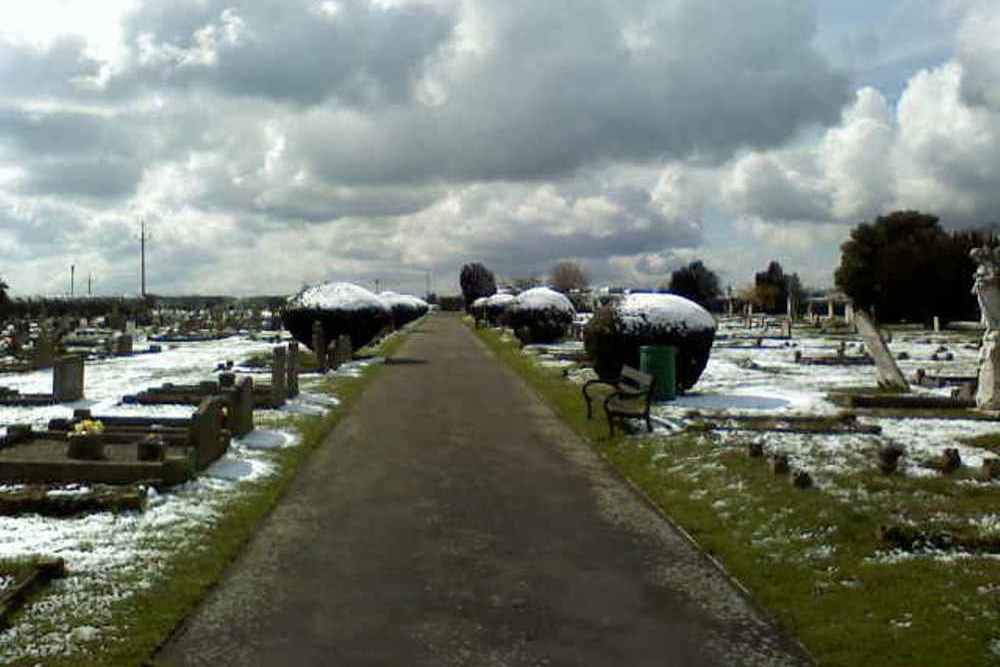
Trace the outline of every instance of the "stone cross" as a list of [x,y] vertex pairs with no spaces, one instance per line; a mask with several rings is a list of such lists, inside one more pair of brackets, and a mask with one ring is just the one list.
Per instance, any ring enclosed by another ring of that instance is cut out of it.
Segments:
[[1000,329],[1000,248],[983,247],[974,249],[970,252],[970,256],[978,266],[975,274],[973,291],[976,295],[981,309],[983,320],[987,327],[980,350],[978,386],[976,394],[977,407],[981,409],[994,410],[1000,409],[1000,346],[998,340]]

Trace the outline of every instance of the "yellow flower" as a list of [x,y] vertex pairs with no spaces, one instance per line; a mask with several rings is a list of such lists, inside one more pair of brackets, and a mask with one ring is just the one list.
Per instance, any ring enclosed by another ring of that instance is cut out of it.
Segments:
[[74,433],[82,435],[91,434],[99,434],[104,432],[104,425],[100,420],[85,419],[74,426]]

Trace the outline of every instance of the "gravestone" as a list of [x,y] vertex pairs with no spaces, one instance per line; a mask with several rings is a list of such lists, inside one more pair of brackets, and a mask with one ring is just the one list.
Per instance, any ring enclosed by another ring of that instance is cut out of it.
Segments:
[[791,339],[792,337],[792,319],[785,319],[782,323],[782,335],[784,338]]
[[902,391],[909,391],[909,384],[898,367],[881,334],[864,310],[858,309],[855,313],[855,323],[860,334],[870,355],[875,362],[878,376],[878,383],[880,387]]
[[53,366],[55,354],[54,345],[52,339],[47,333],[43,331],[39,335],[35,341],[32,354],[32,368],[39,369],[49,368]]
[[114,352],[115,356],[129,356],[133,354],[134,345],[133,344],[134,340],[131,334],[120,334],[115,337],[114,342]]
[[983,337],[979,360],[978,386],[976,394],[977,407],[981,409],[996,410],[1000,409],[1000,346],[998,342],[1000,327],[1000,249],[983,247],[972,250],[970,256],[978,264],[973,290],[977,296],[983,320],[987,327]]
[[71,355],[59,359],[54,362],[53,373],[53,394],[56,401],[61,402],[70,402],[80,400],[84,397],[84,357],[76,355]]
[[252,379],[244,376],[239,383],[226,387],[225,394],[228,402],[226,420],[226,425],[234,437],[241,437],[254,430],[253,416],[254,404]]
[[328,369],[328,345],[321,322],[315,321],[312,328],[312,348],[317,358],[318,368],[321,373],[325,373]]
[[299,385],[298,381],[299,367],[299,346],[297,342],[292,342],[288,344],[287,375],[287,397],[293,398],[299,395]]
[[338,337],[333,354],[335,368],[343,364],[350,362],[353,358],[353,352],[351,340],[348,335],[342,335]]
[[273,405],[278,406],[283,405],[287,397],[287,350],[283,345],[273,348],[272,370],[271,385],[271,396]]

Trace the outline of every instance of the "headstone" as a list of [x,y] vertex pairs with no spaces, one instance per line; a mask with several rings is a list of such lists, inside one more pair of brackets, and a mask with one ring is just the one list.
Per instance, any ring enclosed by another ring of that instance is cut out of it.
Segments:
[[222,437],[222,408],[225,402],[216,396],[204,399],[198,407],[193,416],[189,430],[189,443],[194,449],[195,462],[198,469],[202,469],[220,457],[228,447],[228,441]]
[[254,430],[253,415],[254,403],[252,378],[244,377],[239,383],[226,389],[226,394],[228,405],[226,424],[233,436],[241,437]]
[[789,339],[792,337],[792,321],[789,317],[782,322],[782,336]]
[[334,362],[338,368],[341,364],[350,362],[353,358],[353,351],[350,337],[346,335],[340,335],[337,340],[334,350]]
[[219,374],[218,381],[220,389],[226,389],[234,387],[236,384],[236,374],[231,372],[224,372]]
[[82,356],[72,355],[55,360],[53,368],[53,394],[56,401],[61,402],[70,402],[80,400],[84,397],[84,360]]
[[835,316],[835,304],[833,298],[827,300],[827,313],[828,319],[833,319]]
[[855,325],[855,311],[853,303],[849,302],[845,304],[845,319],[847,324],[851,325]]
[[126,333],[134,335],[136,331],[136,322],[133,320],[127,320],[126,322],[125,331]]
[[276,346],[273,350],[271,385],[271,397],[273,406],[279,406],[284,404],[287,398],[288,391],[287,386],[287,349],[283,346]]
[[941,329],[940,319],[939,316],[933,316],[933,329],[935,333],[940,333]]
[[996,410],[1000,409],[1000,346],[998,340],[1000,329],[1000,249],[983,247],[972,250],[970,255],[978,266],[975,276],[973,291],[977,296],[983,320],[987,327],[980,350],[978,386],[976,396],[977,407],[981,409]]
[[34,344],[32,356],[32,367],[35,369],[41,369],[53,367],[55,352],[53,342],[50,336],[43,331],[39,335],[36,339]]
[[317,358],[318,368],[321,373],[325,373],[328,369],[328,345],[321,322],[315,321],[312,328],[312,348]]
[[299,346],[297,342],[292,342],[288,344],[287,375],[287,394],[289,398],[293,398],[299,395],[299,385],[298,381],[299,369]]
[[878,376],[878,383],[880,387],[902,391],[909,391],[909,385],[896,363],[881,334],[872,322],[865,311],[859,309],[855,313],[855,323],[870,355],[875,362]]
[[115,356],[129,356],[133,354],[134,342],[132,335],[128,334],[121,334],[115,337],[115,347],[114,352]]

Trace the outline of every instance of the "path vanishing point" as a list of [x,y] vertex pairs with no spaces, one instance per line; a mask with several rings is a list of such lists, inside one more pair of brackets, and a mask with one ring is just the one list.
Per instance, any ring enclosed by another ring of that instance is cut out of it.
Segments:
[[607,466],[590,447],[557,418],[512,371],[500,364],[455,315],[436,314],[423,321],[299,473],[285,496],[211,594],[153,659],[157,666],[352,665],[408,666],[665,665],[809,665],[803,653],[750,604],[731,582]]

